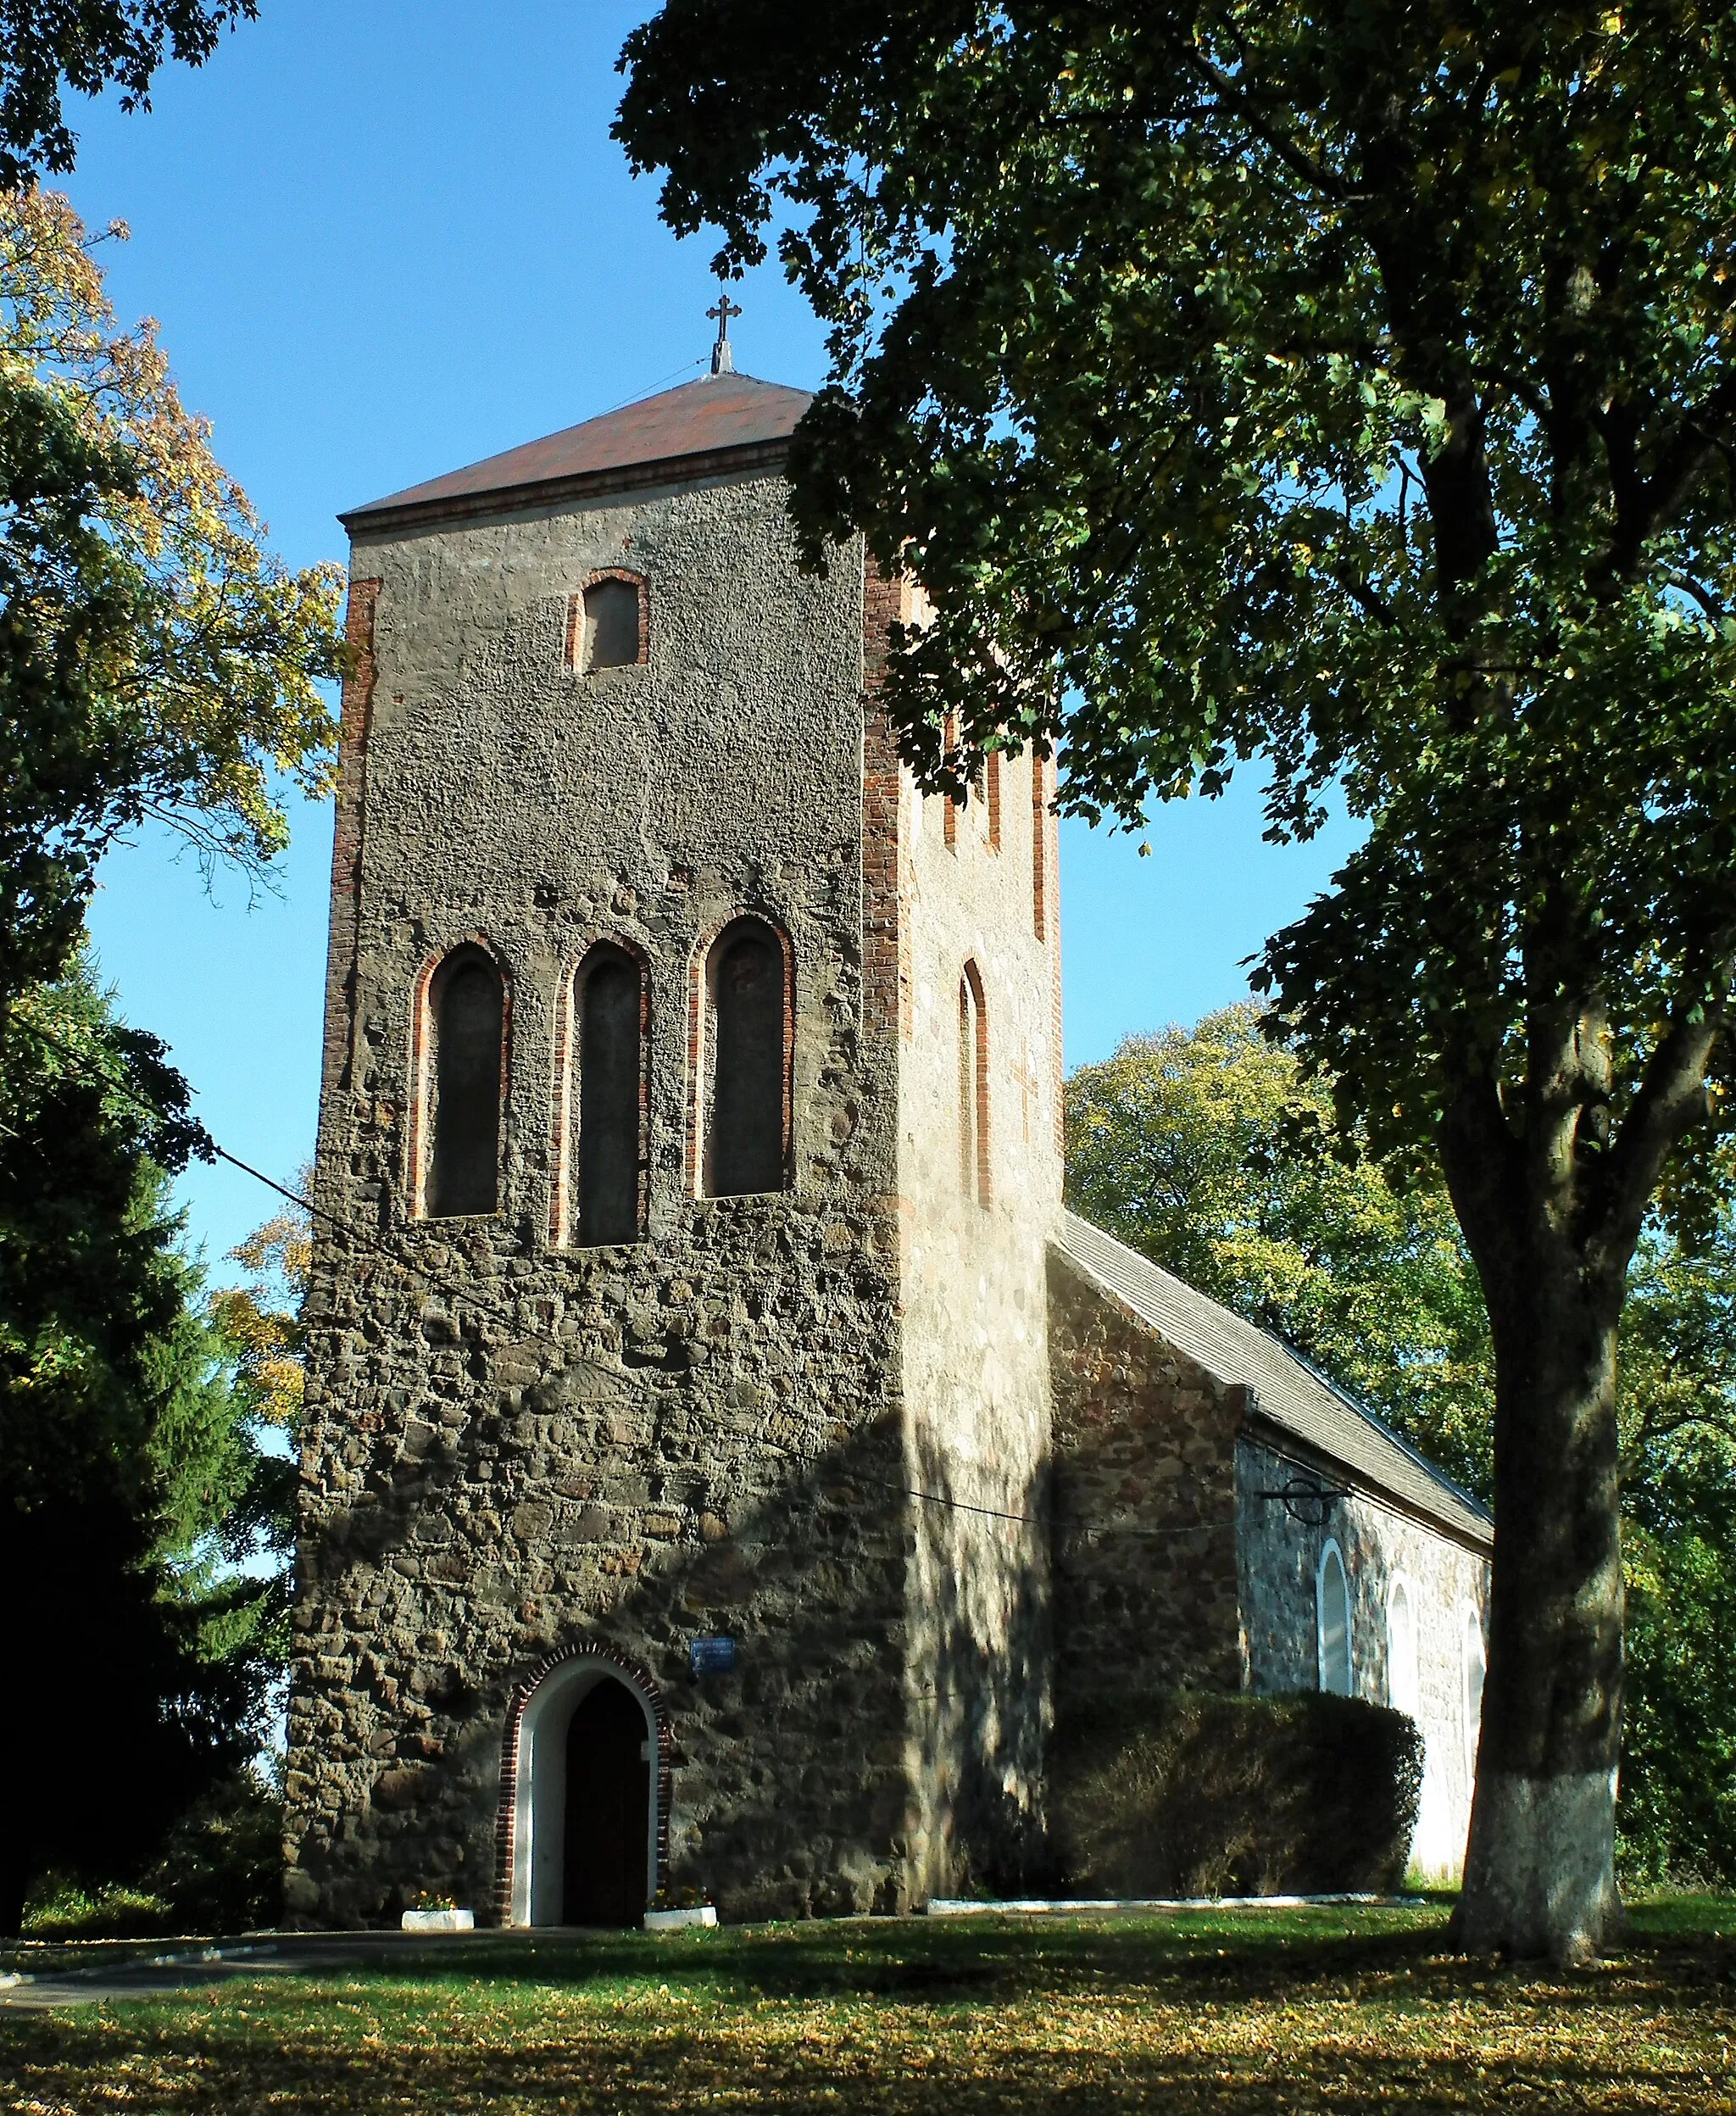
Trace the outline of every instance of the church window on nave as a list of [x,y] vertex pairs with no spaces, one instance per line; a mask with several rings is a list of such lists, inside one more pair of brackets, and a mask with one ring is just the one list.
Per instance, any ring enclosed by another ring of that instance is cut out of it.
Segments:
[[582,625],[576,661],[581,673],[637,664],[642,660],[642,584],[632,579],[605,576],[591,583],[582,590]]
[[714,1197],[765,1193],[785,1188],[787,1166],[788,981],[786,955],[778,935],[758,919],[741,919],[725,929],[710,952],[706,975],[708,1089],[704,1137],[704,1190]]
[[1328,1542],[1321,1559],[1317,1577],[1318,1687],[1323,1691],[1349,1696],[1353,1692],[1349,1600],[1347,1579],[1340,1551],[1335,1543]]
[[1388,1701],[1392,1707],[1416,1719],[1420,1709],[1420,1691],[1416,1616],[1411,1588],[1402,1578],[1391,1587],[1388,1606]]
[[576,1151],[577,1242],[587,1246],[635,1242],[643,1237],[644,983],[641,966],[622,949],[604,943],[591,950],[575,980],[578,1065]]
[[974,962],[965,962],[959,987],[959,1072],[958,1092],[960,1188],[964,1195],[985,1208],[992,1202],[989,1139],[988,1027],[981,977]]
[[1481,1620],[1475,1610],[1467,1610],[1464,1615],[1461,1677],[1463,1728],[1466,1774],[1475,1776],[1486,1673],[1486,1658]]
[[468,944],[447,958],[436,972],[429,988],[430,1086],[427,1131],[431,1135],[426,1187],[426,1211],[431,1217],[493,1213],[498,1208],[504,993],[499,969],[481,949]]

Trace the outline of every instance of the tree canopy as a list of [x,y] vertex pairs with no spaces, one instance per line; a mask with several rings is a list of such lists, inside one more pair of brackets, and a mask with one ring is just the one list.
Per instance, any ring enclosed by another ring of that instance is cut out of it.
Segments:
[[208,857],[225,857],[260,875],[287,838],[280,779],[318,794],[328,782],[333,725],[319,684],[338,671],[340,569],[287,570],[271,553],[250,503],[213,455],[209,423],[185,410],[152,325],[121,330],[106,299],[94,242],[63,197],[0,193],[0,1004],[28,977],[55,977],[75,941],[97,860],[118,833],[148,817],[168,823]]
[[[111,1878],[147,1857],[165,1830],[200,1793],[239,1767],[264,1737],[270,1694],[282,1660],[282,1584],[236,1572],[233,1562],[275,1540],[294,1467],[266,1450],[259,1404],[236,1380],[235,1351],[205,1313],[198,1272],[184,1256],[166,1190],[198,1134],[186,1115],[186,1092],[155,1039],[118,1024],[81,966],[58,986],[34,988],[15,1008],[0,1080],[0,1601],[8,1612],[8,1707],[19,1732],[0,1761],[7,1813],[31,1821],[7,1833],[0,1863],[0,1931],[15,1930],[29,1879],[51,1864]],[[125,1797],[116,1797],[116,1760],[125,1757]]]
[[62,98],[65,87],[89,97],[118,86],[124,110],[148,109],[151,83],[165,57],[197,67],[210,56],[224,28],[257,16],[257,0],[0,0],[0,188],[20,189],[42,171],[64,173],[74,166],[77,140],[64,121]]
[[1641,1194],[1696,1097],[1736,931],[1736,750],[1728,738],[1736,635],[1726,450],[1736,441],[1736,289],[1727,253],[1736,131],[1728,25],[1678,4],[1607,11],[1450,4],[1183,6],[861,0],[819,14],[771,0],[670,0],[626,45],[631,78],[617,127],[637,166],[665,168],[664,213],[679,231],[721,223],[726,267],[758,259],[775,215],[786,264],[832,328],[832,378],[805,422],[793,473],[810,558],[855,531],[928,588],[936,615],[889,672],[893,710],[913,750],[965,790],[976,746],[1034,734],[1061,743],[1064,806],[1138,823],[1152,795],[1218,789],[1239,759],[1267,760],[1274,833],[1308,833],[1333,786],[1372,828],[1332,894],[1270,948],[1264,971],[1276,1005],[1380,1145],[1432,1142],[1455,1076],[1471,1066],[1516,1109],[1545,1092],[1529,1075],[1536,980],[1596,983],[1611,1030],[1609,1076],[1586,1090],[1616,1130],[1585,1186]]
[[[1066,1083],[1067,1197],[1077,1211],[1292,1346],[1482,1498],[1490,1491],[1494,1360],[1475,1272],[1437,1172],[1399,1187],[1336,1128],[1329,1082],[1304,1077],[1295,1058],[1260,1035],[1258,1008],[1247,1002],[1207,1016],[1194,1027],[1127,1038],[1110,1059],[1077,1070]],[[1619,1842],[1625,1871],[1640,1879],[1728,1885],[1736,1876],[1736,1702],[1724,1671],[1736,1587],[1736,1206],[1727,1205],[1709,1236],[1688,1246],[1655,1221],[1643,1237],[1622,1322],[1620,1398],[1629,1683],[1622,1761]]]
[[1329,890],[1266,944],[1255,976],[1272,1022],[1380,1157],[1438,1157],[1488,1308],[1496,1368],[1494,1473],[1499,1529],[1488,1676],[1461,1932],[1472,1946],[1580,1957],[1616,1923],[1613,1827],[1622,1665],[1615,1346],[1628,1263],[1658,1194],[1683,1223],[1714,1216],[1736,927],[1736,586],[1730,524],[1736,415],[1736,24],[1688,0],[1516,8],[1488,0],[669,0],[627,42],[618,131],[637,167],[664,170],[664,217],[680,232],[720,225],[726,270],[759,259],[774,224],[787,268],[829,325],[832,374],[795,437],[792,512],[810,564],[852,534],[926,589],[932,621],[894,634],[886,706],[924,781],[964,795],[986,745],[1058,743],[1064,808],[1138,825],[1153,799],[1217,791],[1242,762],[1263,760],[1271,836],[1310,834],[1336,788],[1365,832]]

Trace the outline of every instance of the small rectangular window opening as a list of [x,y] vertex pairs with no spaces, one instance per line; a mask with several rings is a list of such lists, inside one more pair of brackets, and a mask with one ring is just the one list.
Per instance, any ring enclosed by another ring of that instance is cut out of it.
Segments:
[[578,666],[581,673],[637,664],[641,660],[641,605],[639,587],[629,580],[604,579],[584,588],[582,599],[583,618]]

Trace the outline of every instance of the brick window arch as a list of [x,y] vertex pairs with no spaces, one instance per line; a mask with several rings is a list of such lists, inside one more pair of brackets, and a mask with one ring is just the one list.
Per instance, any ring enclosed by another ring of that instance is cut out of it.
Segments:
[[421,1013],[415,1142],[417,1206],[429,1218],[495,1213],[499,1208],[499,1172],[504,1094],[508,994],[501,967],[483,945],[468,941],[446,954],[426,978]]
[[572,1239],[584,1247],[632,1242],[644,1239],[646,1208],[646,1137],[648,985],[644,963],[636,954],[613,942],[599,942],[587,953],[573,979],[571,1049],[576,1076],[572,1084]]
[[566,646],[566,665],[582,676],[609,668],[646,664],[648,660],[648,583],[643,576],[626,569],[609,568],[591,574],[570,600]]
[[787,938],[766,920],[746,916],[731,922],[716,937],[706,955],[702,992],[700,1187],[704,1195],[726,1196],[767,1193],[787,1187],[790,1155],[790,1066],[793,1016],[791,960]]
[[982,977],[973,960],[963,965],[959,988],[959,1120],[960,1185],[964,1195],[986,1209],[992,1202],[990,1134],[988,1027]]

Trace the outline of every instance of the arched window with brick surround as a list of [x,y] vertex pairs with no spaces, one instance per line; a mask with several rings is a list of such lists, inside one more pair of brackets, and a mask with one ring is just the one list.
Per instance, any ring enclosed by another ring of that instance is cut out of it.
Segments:
[[428,983],[426,1005],[423,1136],[427,1142],[423,1200],[429,1217],[493,1213],[498,1210],[506,995],[499,967],[482,947],[466,943],[442,960]]
[[644,1233],[647,983],[642,962],[619,945],[601,942],[587,954],[575,978],[573,988],[576,1101],[572,1195],[576,1205],[575,1238],[580,1245],[594,1246],[636,1242]]
[[702,1171],[704,1192],[714,1197],[778,1191],[787,1184],[789,1147],[790,965],[783,938],[765,921],[746,916],[732,922],[718,936],[707,957],[704,982],[704,1101]]
[[958,1092],[960,1185],[964,1195],[986,1209],[992,1201],[988,1080],[988,1030],[981,976],[974,961],[965,962],[959,987]]

